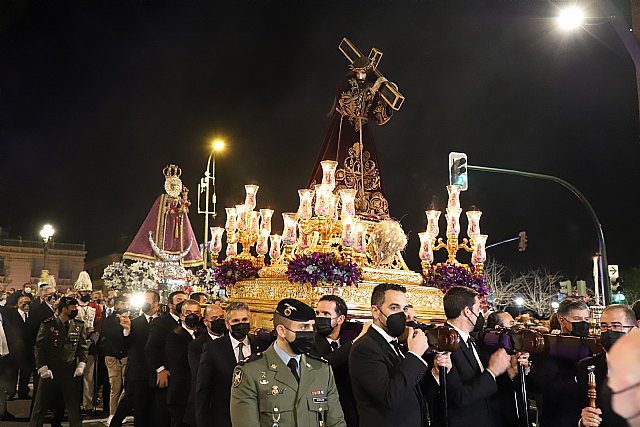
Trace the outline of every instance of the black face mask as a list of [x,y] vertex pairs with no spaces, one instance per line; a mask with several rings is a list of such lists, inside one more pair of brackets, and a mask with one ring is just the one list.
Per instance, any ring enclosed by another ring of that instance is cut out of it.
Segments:
[[181,314],[182,308],[184,302],[181,302],[176,305],[175,306],[175,313],[179,316]]
[[622,338],[625,334],[624,332],[607,330],[600,335],[601,343],[607,352],[608,352],[618,339]]
[[248,334],[250,330],[250,323],[246,322],[242,322],[244,323],[239,323],[232,325],[231,326],[231,334],[235,339],[239,341],[243,341],[246,337]]
[[24,303],[21,307],[22,311],[27,312],[30,310],[30,303]]
[[574,336],[583,337],[587,337],[589,332],[589,323],[585,321],[581,321],[577,322],[571,322],[572,328],[570,334]]
[[78,309],[74,309],[76,310],[71,310],[68,314],[69,319],[75,319],[77,317],[78,313]]
[[334,328],[331,324],[334,318],[322,317],[316,317],[315,325],[317,333],[325,337],[331,334]]
[[195,314],[192,313],[186,316],[184,321],[186,326],[190,328],[196,328],[200,320],[199,316]]
[[142,312],[147,313],[150,311],[151,311],[152,306],[148,302],[144,302],[141,308]]
[[46,297],[46,301],[50,303],[54,303],[58,298],[56,294],[53,294]]
[[312,348],[314,344],[315,340],[315,331],[295,331],[296,338],[292,341],[288,342],[292,351],[296,354],[304,354],[309,352]]
[[406,325],[406,315],[403,311],[392,314],[387,316],[380,310],[381,314],[386,317],[386,325],[387,333],[393,337],[398,337],[404,333]]
[[484,327],[484,317],[482,311],[480,311],[477,315],[471,311],[476,317],[476,320],[474,324],[474,328],[472,332],[470,333],[479,333],[483,331]]
[[85,303],[91,301],[91,296],[87,294],[83,294],[80,296],[80,300]]
[[213,321],[211,321],[211,324],[210,329],[212,333],[216,335],[223,335],[226,329],[226,325],[224,319],[217,319]]
[[102,304],[102,300],[101,299],[97,299],[96,301],[95,299],[95,303],[99,305],[100,305]]

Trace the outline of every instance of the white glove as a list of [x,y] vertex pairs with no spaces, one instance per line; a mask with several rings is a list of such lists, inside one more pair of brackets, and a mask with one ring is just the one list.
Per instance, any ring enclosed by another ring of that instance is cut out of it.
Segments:
[[45,365],[38,369],[38,373],[42,379],[53,379],[53,374],[51,370],[50,371],[47,365]]
[[79,362],[74,372],[74,377],[82,377],[83,375],[86,364],[85,362]]

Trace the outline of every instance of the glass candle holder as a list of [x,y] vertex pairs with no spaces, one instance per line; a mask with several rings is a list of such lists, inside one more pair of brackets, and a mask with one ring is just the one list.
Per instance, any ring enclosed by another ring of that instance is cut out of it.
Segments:
[[270,248],[269,255],[272,261],[277,259],[279,258],[281,254],[280,250],[281,242],[281,236],[277,234],[275,234],[270,236]]
[[365,251],[366,247],[366,233],[364,225],[360,223],[356,225],[356,237],[354,245],[354,250],[359,253],[361,253]]
[[467,232],[468,237],[475,241],[478,235],[480,235],[480,225],[479,225],[482,212],[478,210],[469,210],[471,211],[466,211],[466,215],[468,219],[468,223]]
[[437,237],[439,233],[439,226],[438,221],[442,211],[434,210],[426,210],[426,214],[428,222],[426,232],[433,237]]
[[282,216],[283,216],[284,226],[283,232],[282,239],[285,245],[291,245],[295,244],[297,235],[296,224],[296,213],[283,213]]
[[251,235],[256,236],[259,234],[260,227],[260,223],[259,219],[261,214],[257,211],[252,211],[248,213],[248,228]]
[[356,224],[353,216],[347,216],[342,219],[342,244],[347,247],[351,247],[354,245],[356,236]]
[[308,249],[311,245],[311,235],[309,234],[305,234],[301,232],[302,233],[299,233],[297,245],[299,249],[304,250]]
[[330,188],[325,184],[320,184],[315,186],[315,214],[320,217],[325,217],[329,215],[330,204],[330,198],[332,194]]
[[330,216],[332,222],[337,222],[339,218],[339,213],[338,204],[339,198],[336,194],[330,193],[329,204],[329,218]]
[[335,173],[338,163],[332,160],[325,160],[321,162],[321,166],[323,171],[322,185],[323,184],[327,185],[332,192],[335,188],[336,184],[335,177]]
[[258,255],[263,256],[267,254],[268,250],[269,233],[270,232],[265,229],[261,229],[259,234],[258,237],[256,245],[256,251]]
[[237,225],[237,217],[236,208],[230,207],[232,208],[225,208],[226,214],[226,219],[225,228],[228,234],[229,233],[233,233],[236,231]]
[[221,251],[222,247],[222,236],[225,230],[224,228],[220,227],[210,227],[211,235],[212,235],[210,243],[210,252],[217,254]]
[[339,195],[341,199],[341,218],[345,218],[348,216],[355,216],[355,203],[356,189],[339,189]]
[[486,260],[486,252],[485,248],[488,235],[481,235],[483,234],[477,236],[475,240],[475,244],[471,259],[472,264],[475,265],[479,263],[484,263]]
[[300,189],[298,190],[300,201],[298,215],[301,219],[306,220],[310,219],[313,213],[312,208],[313,208],[312,201],[313,203],[314,190],[310,189]]
[[460,187],[457,185],[450,185],[446,187],[448,191],[449,196],[448,203],[448,208],[460,208]]
[[420,245],[419,256],[421,260],[429,264],[433,263],[434,258],[433,256],[433,252],[431,244],[432,240],[432,236],[427,232],[418,233],[420,240]]
[[446,214],[447,222],[447,236],[453,236],[457,238],[459,234],[460,230],[460,223],[459,219],[462,211],[462,209],[458,208],[447,208]]
[[237,220],[236,224],[239,231],[245,231],[247,228],[247,206],[245,205],[236,205],[236,208],[235,206],[237,217],[236,215]]
[[259,188],[259,186],[257,185],[245,185],[245,190],[246,194],[245,199],[245,203],[244,203],[247,208],[248,211],[252,211],[256,206],[256,195]]
[[261,216],[260,229],[263,230],[267,230],[267,235],[269,235],[271,231],[271,227],[272,217],[274,213],[274,209],[260,209],[260,218]]
[[237,254],[237,242],[233,243],[227,243],[226,252],[227,257],[236,256]]

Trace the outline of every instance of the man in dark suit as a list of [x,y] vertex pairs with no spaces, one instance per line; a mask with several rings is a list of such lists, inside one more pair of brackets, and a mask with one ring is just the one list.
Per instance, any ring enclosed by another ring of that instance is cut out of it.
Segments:
[[19,297],[15,310],[10,310],[10,314],[14,321],[12,322],[13,334],[16,341],[12,352],[15,358],[15,363],[12,374],[12,382],[13,386],[9,391],[9,397],[15,395],[17,383],[17,393],[19,399],[29,399],[29,382],[32,374],[35,368],[35,362],[33,356],[33,352],[29,342],[27,325],[32,300],[29,295],[23,295]]
[[[424,378],[426,384],[427,398],[437,391],[437,385],[433,376],[434,372],[430,374],[428,364],[422,357],[428,347],[427,338],[422,331],[409,328],[407,341],[408,353],[401,350],[397,338],[406,331],[406,310],[408,306],[405,287],[399,285],[383,283],[374,288],[371,299],[371,309],[373,323],[366,333],[353,344],[349,358],[350,375],[361,427],[420,427],[428,425],[425,407],[425,398],[421,390],[420,381]],[[446,356],[436,359],[438,364],[442,362],[446,367]]]
[[196,425],[196,412],[195,408],[196,392],[196,383],[200,361],[204,346],[208,343],[222,337],[227,329],[225,324],[224,311],[219,305],[215,304],[206,305],[203,321],[205,327],[202,333],[188,345],[188,355],[189,367],[191,374],[191,381],[189,397],[187,403],[187,408],[184,419],[185,423],[194,426]]
[[[580,427],[597,427],[601,426],[612,427],[627,427],[626,420],[613,411],[611,404],[611,391],[607,385],[608,375],[608,367],[606,353],[602,353],[582,360],[577,364],[577,375],[578,395],[583,407],[579,423]],[[636,320],[634,312],[625,305],[617,304],[608,306],[603,310],[600,321],[601,341],[607,353],[615,342],[631,330],[635,325]],[[588,366],[594,367],[597,398],[595,409],[588,406]]]
[[[497,385],[496,378],[505,373],[510,364],[510,357],[504,349],[499,349],[489,356],[479,349],[470,334],[483,326],[484,322],[480,307],[480,300],[477,292],[470,288],[462,286],[454,286],[448,290],[444,297],[444,308],[448,324],[459,333],[461,338],[460,349],[451,353],[452,368],[447,376],[448,422],[449,427],[463,427],[471,425],[478,427],[495,427],[499,422],[492,412],[490,399],[497,391]],[[434,425],[443,425],[443,415],[438,404],[434,404],[432,414],[434,418]]]
[[358,427],[358,417],[356,405],[352,390],[348,367],[349,355],[354,340],[365,334],[370,323],[363,328],[359,324],[349,329],[345,328],[348,308],[344,300],[336,295],[323,295],[318,302],[316,309],[316,333],[314,345],[311,353],[324,358],[328,361],[334,373],[337,388],[347,427]]
[[17,317],[14,313],[15,309],[0,306],[0,421],[11,421],[15,419],[14,415],[8,412],[7,405],[7,399],[9,394],[13,394],[16,382],[17,370],[20,350],[18,342],[20,339],[17,333]]
[[152,370],[156,372],[155,389],[155,407],[156,426],[161,427],[169,427],[171,418],[167,406],[167,390],[170,380],[170,372],[167,368],[166,355],[165,349],[166,337],[170,332],[180,325],[180,320],[179,315],[176,311],[176,306],[187,299],[186,294],[182,291],[174,291],[169,296],[168,303],[169,313],[161,316],[153,322],[149,332],[149,336],[144,351],[149,364]]
[[200,322],[201,308],[199,302],[190,299],[183,302],[180,307],[180,315],[181,325],[177,327],[166,336],[165,350],[167,363],[166,367],[171,373],[167,394],[167,404],[171,417],[171,427],[182,427],[188,425],[183,421],[187,406],[187,402],[190,389],[191,376],[188,359],[188,346],[196,337],[197,328]]
[[[545,352],[532,358],[533,362],[532,371],[528,379],[530,390],[542,398],[538,405],[541,410],[540,427],[575,427],[583,408],[576,381],[576,361],[552,356]],[[558,318],[561,328],[561,333],[576,336],[588,336],[589,322],[590,316],[588,307],[583,301],[566,297],[560,304],[558,311]]]
[[156,374],[151,367],[145,355],[144,350],[149,335],[150,325],[157,319],[160,300],[159,293],[151,289],[144,292],[144,301],[141,315],[130,321],[130,326],[123,325],[124,345],[128,355],[127,368],[125,374],[125,395],[119,403],[110,425],[114,427],[120,427],[125,417],[134,410],[134,427],[149,427],[154,425],[154,393],[156,381]]
[[238,361],[242,360],[259,351],[254,340],[248,337],[250,326],[250,311],[246,303],[240,302],[233,302],[227,305],[225,313],[225,323],[229,333],[218,339],[207,342],[203,348],[196,384],[196,418],[198,427],[231,427],[230,408],[230,401],[233,371]]

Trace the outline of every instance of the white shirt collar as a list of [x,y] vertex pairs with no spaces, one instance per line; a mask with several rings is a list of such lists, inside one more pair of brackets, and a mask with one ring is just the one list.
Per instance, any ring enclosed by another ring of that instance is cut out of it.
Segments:
[[325,337],[325,338],[329,344],[332,344],[334,342],[338,343],[339,348],[340,346],[340,339],[334,340],[328,337]]
[[17,310],[18,312],[21,316],[22,317],[24,318],[26,313],[27,312],[25,312],[22,310],[18,308]]
[[212,334],[208,329],[207,332],[211,339],[215,341],[215,340],[224,336],[224,334],[223,334],[219,336]]
[[390,343],[392,341],[397,341],[397,338],[390,335],[380,327],[374,324],[372,324],[371,327],[373,327],[376,331],[380,333],[386,341]]
[[249,342],[248,337],[245,337],[245,339],[243,341],[239,341],[236,339],[230,334],[229,333],[229,337],[231,341],[232,347],[232,348],[237,349],[238,346],[240,342],[244,343],[245,349],[248,345],[249,347]]
[[191,335],[192,339],[195,339],[195,331],[193,331],[187,328],[184,323],[181,325],[184,330],[185,330]]
[[454,325],[448,322],[447,322],[450,326],[458,332],[462,340],[466,343],[468,341],[470,334],[460,329]]
[[174,320],[179,323],[180,323],[180,319],[179,316],[176,315],[170,312],[169,313]]

